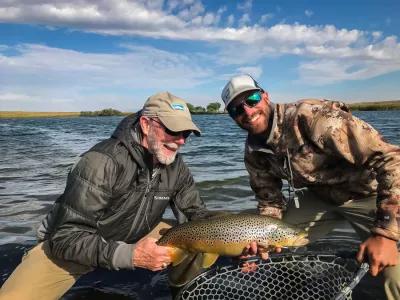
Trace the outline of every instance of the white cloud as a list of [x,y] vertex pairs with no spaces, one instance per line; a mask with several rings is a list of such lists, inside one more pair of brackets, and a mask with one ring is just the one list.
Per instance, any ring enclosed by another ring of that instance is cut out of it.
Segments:
[[[173,15],[169,15],[160,10],[153,7],[149,8],[149,2],[132,2],[116,0],[102,1],[77,0],[41,1],[34,1],[30,2],[17,0],[8,5],[6,4],[0,4],[0,22],[44,24],[44,25],[69,27],[86,31],[114,34],[131,34],[150,33],[156,31],[161,27],[172,30],[186,26],[184,20]],[[181,7],[180,14],[188,18],[197,15],[203,10],[201,3],[194,3],[190,5]]]
[[307,10],[309,9],[305,10],[305,12],[304,12],[307,17],[310,17],[315,13],[311,10]]
[[0,51],[4,51],[9,49],[9,46],[7,45],[1,45],[0,43]]
[[144,1],[144,5],[145,4],[147,8],[151,9],[160,10],[162,9],[164,4],[164,0],[146,0],[148,1]]
[[[312,85],[319,85],[335,83],[346,80],[360,80],[372,78],[381,75],[400,70],[400,57],[399,53],[400,47],[389,40],[384,41],[383,43],[374,47],[369,46],[354,53],[348,52],[339,53],[337,56],[341,56],[341,60],[335,57],[331,58],[327,53],[320,53],[321,59],[315,59],[309,62],[301,63],[299,69],[302,81]],[[393,56],[398,56],[394,60]],[[393,47],[390,46],[391,42]]]
[[172,12],[174,9],[178,7],[181,2],[182,1],[176,0],[168,0],[166,4],[167,6],[167,12]]
[[192,19],[193,18],[198,16],[205,11],[204,7],[201,2],[193,2],[195,3],[190,3],[190,5],[186,7],[178,13],[178,16],[182,18],[183,20],[187,21]]
[[241,18],[239,20],[239,27],[243,27],[250,23],[250,19],[249,14],[245,13],[246,14],[243,14]]
[[[351,79],[364,79],[399,70],[400,54],[400,47],[396,36],[386,37],[380,32],[368,32],[355,29],[337,28],[332,25],[313,26],[300,24],[277,24],[269,26],[251,25],[249,14],[252,7],[252,1],[241,1],[237,7],[244,13],[237,22],[237,28],[233,27],[236,21],[233,13],[221,19],[227,8],[222,6],[215,11],[207,11],[201,0],[170,0],[165,3],[161,0],[140,0],[136,1],[118,0],[97,1],[85,0],[38,0],[32,1],[14,0],[0,3],[0,22],[39,24],[110,35],[122,35],[146,37],[155,39],[188,40],[202,41],[213,45],[218,52],[209,62],[236,67],[244,65],[255,65],[266,58],[273,58],[286,55],[296,55],[300,60],[299,73],[305,80],[313,74],[324,74],[324,79],[315,82],[328,83]],[[137,69],[134,63],[138,64],[140,71],[147,70],[142,62],[155,63],[145,56],[144,51],[137,48],[123,55],[91,54],[87,56],[64,49],[55,49],[47,50],[58,58],[61,52],[80,64],[77,72],[85,74],[93,73],[97,76],[83,79],[91,83],[116,84],[107,77],[114,75],[103,71],[112,68],[123,74],[131,75],[134,71],[118,66],[128,60],[128,66],[132,69]],[[22,77],[28,76],[30,70],[44,69],[51,70],[55,65],[54,78],[65,76],[67,81],[74,79],[65,72],[75,67],[66,64],[64,73],[59,67],[59,63],[50,56],[48,62],[32,59],[34,55],[46,50],[37,46],[23,46],[19,50],[21,55],[14,58],[4,56],[0,58],[9,63],[13,58],[16,64],[13,68],[14,72],[22,72]],[[167,66],[177,66],[176,77],[180,80],[185,72],[191,73],[190,67],[196,68],[196,74],[203,74],[213,72],[202,68],[200,60],[189,63],[188,56],[164,52],[150,48],[150,55],[161,56],[161,70],[172,73],[176,70]],[[166,74],[151,67],[154,82],[145,80],[144,85],[161,86],[166,81],[160,80]],[[272,14],[263,14],[260,19],[260,25],[272,19]],[[188,82],[194,84],[202,75],[189,79]],[[123,85],[129,83],[121,77],[116,80]],[[103,56],[107,62],[99,63],[98,58]],[[27,68],[23,73],[18,64],[22,64]],[[313,12],[306,9],[305,14],[311,16]],[[186,62],[180,64],[174,57]],[[0,51],[5,52],[6,48],[0,46]],[[40,72],[38,78],[43,78]],[[226,27],[219,26],[227,23]],[[331,69],[324,68],[331,65]]]
[[252,7],[252,0],[244,0],[244,1],[237,4],[237,9],[245,11],[250,11]]
[[[154,38],[177,39],[187,39],[213,42],[218,41],[236,41],[246,43],[251,43],[259,41],[274,41],[290,43],[318,44],[329,43],[349,43],[357,41],[365,33],[358,30],[337,29],[333,26],[310,26],[298,24],[279,24],[266,28],[261,28],[256,25],[244,28],[224,28],[209,26],[216,24],[216,20],[226,11],[226,7],[218,8],[217,12],[206,11],[201,2],[197,0],[176,1],[170,0],[164,6],[172,8],[177,12],[172,14],[167,10],[162,10],[161,1],[133,1],[113,0],[103,1],[75,0],[62,0],[54,1],[46,0],[28,1],[16,0],[7,5],[0,2],[0,22],[42,24],[52,26],[64,26],[75,29],[92,32],[115,35],[135,35]],[[249,23],[249,14],[245,13],[241,18],[242,25]],[[233,24],[234,17],[232,13],[227,17],[229,26]],[[191,20],[197,17],[202,18],[203,22],[198,22],[192,26]],[[265,14],[260,18],[265,21],[273,15]],[[251,1],[247,1],[241,7],[251,7]]]
[[228,16],[227,21],[227,27],[232,27],[234,24],[235,18],[233,14],[232,14]]
[[261,67],[259,66],[244,66],[238,68],[236,73],[241,74],[247,74],[251,75],[254,79],[259,79],[263,71]]
[[8,92],[3,92],[5,93],[0,94],[0,103],[10,101],[8,102],[24,101],[35,102],[35,99],[30,96],[31,95],[24,94],[20,94]]
[[383,35],[382,36],[382,32],[377,31],[373,31],[375,32],[372,32],[373,41],[375,42],[380,39]]
[[264,24],[266,23],[274,17],[274,15],[272,14],[263,14],[260,19],[260,24]]
[[[16,47],[17,55],[7,56],[0,54],[0,103],[3,110],[12,105],[28,99],[27,95],[37,103],[33,108],[44,107],[57,99],[60,110],[70,110],[70,106],[92,108],[101,104],[112,106],[115,102],[109,99],[133,97],[139,91],[150,90],[155,92],[167,89],[172,90],[192,88],[209,80],[213,76],[213,71],[196,63],[195,54],[190,57],[161,50],[155,48],[132,45],[124,45],[126,52],[117,54],[85,53],[71,50],[55,48],[39,45],[25,44]],[[102,101],[106,96],[109,100]]]

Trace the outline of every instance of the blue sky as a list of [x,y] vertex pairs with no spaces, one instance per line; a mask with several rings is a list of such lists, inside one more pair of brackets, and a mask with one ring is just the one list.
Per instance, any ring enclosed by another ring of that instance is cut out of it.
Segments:
[[275,102],[290,102],[305,98],[319,98],[334,99],[350,102],[400,99],[400,45],[399,41],[400,21],[400,0],[354,0],[284,1],[262,0],[257,1],[143,0],[132,1],[122,0],[1,0],[0,5],[0,110],[55,111],[97,110],[110,107],[125,111],[134,111],[140,108],[149,95],[167,90],[195,105],[205,106],[211,102],[220,101],[220,92],[229,78],[236,74],[249,73],[255,77]]

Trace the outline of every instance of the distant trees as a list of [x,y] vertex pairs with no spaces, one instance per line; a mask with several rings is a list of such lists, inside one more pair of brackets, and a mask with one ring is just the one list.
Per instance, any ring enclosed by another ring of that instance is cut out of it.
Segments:
[[205,113],[206,111],[206,109],[204,107],[200,106],[195,106],[190,103],[187,103],[188,108],[191,113]]
[[197,106],[194,108],[194,112],[201,113],[205,113],[206,111],[207,110],[203,107],[201,106]]
[[195,108],[191,103],[187,103],[188,108],[191,113],[194,112]]
[[[223,113],[219,111],[222,105],[218,102],[211,102],[205,108],[202,106],[195,106],[190,103],[187,103],[190,112],[194,114],[201,114],[210,113],[212,114]],[[109,108],[97,111],[82,111],[80,112],[80,116],[86,117],[107,116],[121,116],[126,115],[129,113],[124,113],[120,111],[110,108]]]
[[217,102],[212,102],[214,103],[209,103],[206,108],[205,108],[201,106],[195,106],[189,103],[187,103],[187,105],[189,109],[190,112],[195,114],[210,113],[219,113],[219,110],[221,106],[221,104]]
[[222,105],[218,102],[212,102],[214,103],[209,103],[207,106],[207,112],[214,113],[219,112],[219,110],[221,106]]
[[96,116],[122,116],[125,114],[117,110],[111,108],[107,108],[99,111],[82,111],[80,112],[80,116],[91,116],[89,117]]

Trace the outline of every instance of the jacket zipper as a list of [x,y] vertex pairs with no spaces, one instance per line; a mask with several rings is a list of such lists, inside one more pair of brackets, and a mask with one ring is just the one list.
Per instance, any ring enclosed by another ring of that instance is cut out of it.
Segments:
[[[160,169],[156,169],[156,171],[151,175],[149,175],[153,177],[150,180],[148,179],[145,192],[141,202],[135,218],[132,224],[132,226],[126,238],[128,239],[133,233],[134,232],[145,205],[146,199],[148,194],[158,175],[160,171]],[[145,214],[146,222],[147,220],[147,214]],[[146,211],[148,207],[148,205],[147,204]]]
[[284,166],[285,170],[286,168],[286,172],[288,179],[288,184],[289,202],[291,199],[291,193],[293,190],[293,199],[296,208],[299,208],[299,202],[294,185],[293,174],[291,166],[290,158],[290,154],[288,149],[286,149],[286,155],[287,163],[287,167]]

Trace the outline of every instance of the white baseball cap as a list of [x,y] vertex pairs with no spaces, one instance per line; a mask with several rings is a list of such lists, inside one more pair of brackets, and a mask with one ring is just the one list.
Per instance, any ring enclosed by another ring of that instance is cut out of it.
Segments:
[[240,94],[247,91],[255,90],[262,91],[262,89],[258,84],[251,76],[246,74],[247,75],[240,75],[232,77],[228,83],[225,86],[221,94],[221,97],[224,103],[225,103],[225,107],[229,107],[228,106],[233,99]]

